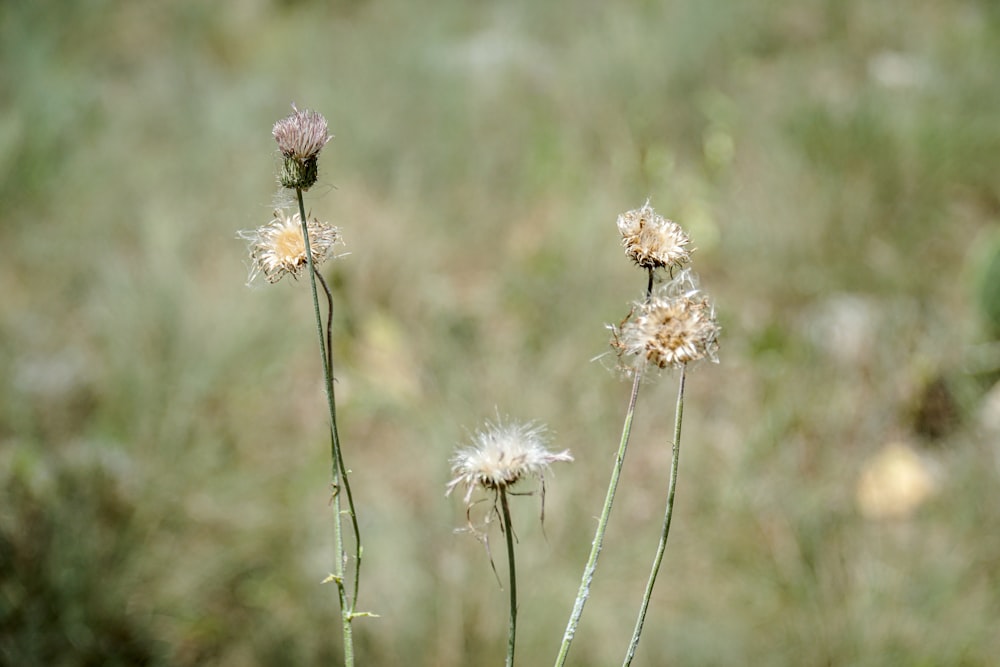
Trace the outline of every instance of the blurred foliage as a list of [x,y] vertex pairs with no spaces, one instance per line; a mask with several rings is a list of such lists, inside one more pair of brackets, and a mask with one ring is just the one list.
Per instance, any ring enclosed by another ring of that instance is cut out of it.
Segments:
[[[690,378],[676,516],[666,560],[636,663],[811,665],[992,664],[1000,649],[994,621],[1000,614],[1000,393],[988,393],[997,376],[997,224],[1000,213],[1000,12],[994,2],[837,1],[489,3],[377,1],[6,1],[0,5],[0,293],[0,663],[24,665],[335,665],[339,654],[335,593],[321,584],[332,552],[323,401],[306,289],[294,283],[247,290],[238,230],[266,222],[275,203],[273,123],[296,104],[323,112],[337,137],[324,152],[308,206],[343,229],[349,254],[327,269],[336,293],[337,390],[366,549],[360,606],[382,616],[358,622],[359,664],[460,665],[493,663],[504,653],[506,602],[479,543],[452,530],[465,523],[460,502],[443,497],[453,447],[495,411],[545,422],[578,460],[547,481],[545,534],[538,524],[538,497],[519,498],[520,657],[539,665],[555,656],[604,493],[629,388],[606,367],[607,322],[619,322],[645,283],[619,249],[614,217],[646,201],[687,228],[698,248],[694,262],[723,319],[722,364],[699,366]],[[603,666],[621,660],[658,533],[667,473],[673,377],[644,385],[618,505],[570,663]]]
[[988,240],[983,249],[982,268],[978,280],[978,293],[980,310],[986,327],[993,338],[1000,339],[1000,234],[994,233],[993,238]]

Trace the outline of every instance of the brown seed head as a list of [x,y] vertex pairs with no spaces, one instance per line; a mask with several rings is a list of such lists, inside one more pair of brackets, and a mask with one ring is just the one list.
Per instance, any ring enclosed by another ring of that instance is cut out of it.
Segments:
[[611,344],[625,369],[635,370],[647,363],[659,368],[678,367],[705,358],[717,363],[718,337],[720,328],[715,318],[714,309],[708,298],[698,289],[696,279],[687,271],[683,271],[676,278],[660,286],[647,301],[636,302],[628,316],[620,327],[612,327],[613,337]]
[[617,225],[622,237],[622,243],[627,255],[642,268],[654,270],[660,268],[678,268],[690,261],[691,252],[687,247],[690,242],[689,237],[678,224],[657,214],[647,201],[643,207],[626,212],[618,217]]

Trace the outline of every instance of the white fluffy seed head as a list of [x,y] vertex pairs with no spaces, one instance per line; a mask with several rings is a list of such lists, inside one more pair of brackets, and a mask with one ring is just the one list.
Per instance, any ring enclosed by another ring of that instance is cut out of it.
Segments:
[[496,423],[487,422],[485,428],[476,432],[471,445],[458,450],[452,459],[452,471],[455,476],[446,488],[449,495],[459,484],[466,487],[465,502],[469,503],[473,491],[478,487],[489,490],[505,489],[525,477],[542,478],[553,462],[568,462],[574,460],[567,449],[557,454],[546,449],[545,427],[534,423],[506,422],[498,419]]

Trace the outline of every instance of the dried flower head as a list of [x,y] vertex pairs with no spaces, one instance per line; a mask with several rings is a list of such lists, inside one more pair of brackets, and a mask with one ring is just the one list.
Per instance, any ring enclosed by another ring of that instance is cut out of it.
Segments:
[[717,362],[718,338],[720,328],[715,318],[714,309],[708,298],[698,288],[697,279],[686,269],[672,280],[659,286],[648,300],[634,303],[632,310],[619,327],[611,327],[613,334],[611,345],[618,355],[623,367],[634,370],[647,363],[662,369],[669,366],[678,367],[705,358]]
[[272,133],[284,158],[279,180],[283,187],[306,190],[314,184],[318,177],[318,156],[321,150],[332,137],[329,133],[326,119],[317,112],[309,110],[299,111],[293,103],[294,113],[276,122],[273,127]]
[[536,477],[544,483],[544,474],[553,462],[568,462],[574,460],[567,449],[556,454],[545,448],[545,427],[533,423],[503,422],[498,418],[495,424],[487,422],[485,429],[476,432],[471,446],[459,450],[452,458],[452,470],[456,476],[447,486],[447,495],[460,485],[465,485],[466,489],[464,500],[468,504],[476,487],[494,491],[508,488],[524,477]]
[[619,215],[617,225],[622,237],[622,243],[627,255],[641,267],[650,270],[680,267],[690,261],[691,252],[687,247],[690,242],[689,237],[678,224],[657,214],[647,200],[643,207]]
[[[249,283],[262,273],[269,283],[276,283],[287,274],[296,277],[306,268],[308,263],[302,229],[301,216],[297,213],[291,216],[277,209],[274,213],[274,220],[252,231],[240,231],[238,236],[247,241],[251,261]],[[333,256],[333,249],[341,240],[339,229],[315,218],[307,222],[310,249],[314,264],[318,266]]]

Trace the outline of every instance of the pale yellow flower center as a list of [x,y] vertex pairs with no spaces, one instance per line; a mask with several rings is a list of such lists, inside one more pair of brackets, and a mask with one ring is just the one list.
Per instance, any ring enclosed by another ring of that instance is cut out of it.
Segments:
[[287,224],[277,230],[272,239],[272,247],[274,253],[282,263],[293,265],[301,261],[305,255],[305,248],[302,233],[299,226],[292,224]]

